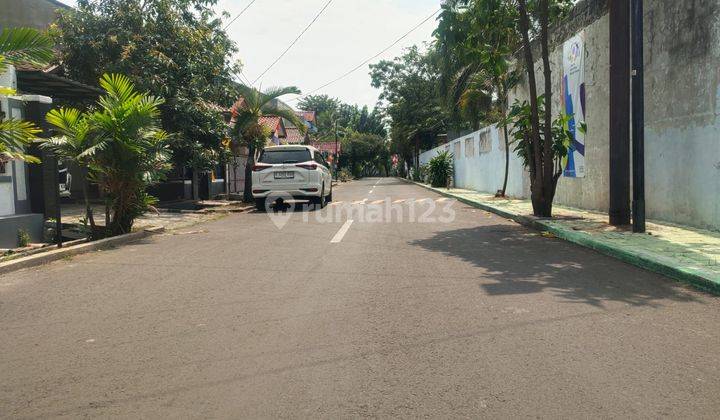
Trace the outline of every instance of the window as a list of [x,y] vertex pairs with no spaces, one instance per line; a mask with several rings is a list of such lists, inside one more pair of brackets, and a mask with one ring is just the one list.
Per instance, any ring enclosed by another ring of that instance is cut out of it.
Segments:
[[474,148],[474,141],[473,137],[470,137],[465,139],[465,156],[466,158],[470,158],[474,157],[475,153]]
[[315,162],[326,167],[328,167],[328,166],[324,158],[321,153],[322,152],[317,151],[316,153],[315,151],[314,158]]
[[457,159],[461,158],[461,145],[460,141],[458,141],[454,143],[454,150],[453,155],[454,153],[454,158]]
[[306,162],[312,160],[309,149],[296,149],[284,150],[278,149],[274,150],[270,149],[265,149],[258,160],[261,163],[271,164],[294,163]]

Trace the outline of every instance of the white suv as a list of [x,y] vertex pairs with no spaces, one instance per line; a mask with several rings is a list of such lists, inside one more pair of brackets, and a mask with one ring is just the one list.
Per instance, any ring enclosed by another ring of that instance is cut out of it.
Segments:
[[311,146],[302,145],[271,146],[265,148],[260,155],[257,162],[252,169],[252,193],[258,210],[265,210],[267,199],[277,200],[290,197],[294,199],[308,200],[322,208],[328,202],[332,200],[332,177],[329,165],[321,154],[319,150]]

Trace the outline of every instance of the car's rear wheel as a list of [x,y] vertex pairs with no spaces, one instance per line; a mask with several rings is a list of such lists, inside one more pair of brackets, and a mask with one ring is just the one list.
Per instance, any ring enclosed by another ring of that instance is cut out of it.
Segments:
[[328,194],[326,201],[328,202],[332,202],[333,198],[332,197],[332,193],[333,191],[332,184],[331,184],[329,196]]
[[255,201],[255,206],[258,211],[265,211],[266,209],[266,199],[264,198],[256,198]]
[[321,209],[325,207],[327,202],[326,199],[324,191],[324,183],[323,185],[319,197],[314,197],[311,199],[311,203],[315,205],[316,207]]

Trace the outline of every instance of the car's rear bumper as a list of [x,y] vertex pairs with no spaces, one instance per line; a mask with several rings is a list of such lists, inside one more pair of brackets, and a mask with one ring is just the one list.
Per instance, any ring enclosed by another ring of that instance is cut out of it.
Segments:
[[321,193],[322,185],[318,184],[304,184],[301,186],[295,186],[291,187],[285,186],[263,186],[253,187],[252,194],[254,198],[267,198],[271,196],[274,198],[279,198],[306,199],[314,197],[319,197]]

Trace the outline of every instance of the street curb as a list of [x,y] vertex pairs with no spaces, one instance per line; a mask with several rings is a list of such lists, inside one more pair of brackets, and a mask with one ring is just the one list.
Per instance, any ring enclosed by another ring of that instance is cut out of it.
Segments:
[[579,232],[554,226],[551,221],[540,220],[533,217],[520,215],[506,211],[490,205],[470,200],[439,188],[435,188],[428,185],[405,179],[399,178],[409,183],[414,184],[447,197],[453,198],[463,203],[498,215],[516,222],[522,225],[541,231],[548,232],[561,239],[590,249],[638,267],[664,275],[675,280],[688,284],[696,288],[715,294],[720,294],[720,283],[706,277],[702,271],[689,268],[675,266],[676,262],[661,257],[640,252],[632,252],[619,248],[596,239],[584,232]]
[[152,227],[140,231],[76,245],[36,254],[0,263],[0,275],[21,269],[33,267],[45,264],[65,258],[90,252],[113,247],[137,241],[152,235],[164,232],[165,227]]

